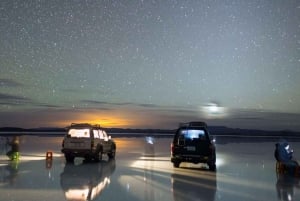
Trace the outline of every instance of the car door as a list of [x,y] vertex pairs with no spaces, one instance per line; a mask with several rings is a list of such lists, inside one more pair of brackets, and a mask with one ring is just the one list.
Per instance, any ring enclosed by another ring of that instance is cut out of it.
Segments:
[[105,152],[109,152],[111,148],[111,141],[110,141],[108,136],[106,132],[103,130],[102,130],[104,138],[104,142],[103,143],[105,148]]
[[96,129],[93,129],[94,139],[93,138],[94,142],[95,145],[101,144],[101,139],[99,133],[100,132]]
[[108,152],[109,148],[110,148],[108,142],[108,138],[106,132],[103,130],[99,130],[100,140],[101,138],[101,143],[103,148],[103,152],[106,152],[104,153]]

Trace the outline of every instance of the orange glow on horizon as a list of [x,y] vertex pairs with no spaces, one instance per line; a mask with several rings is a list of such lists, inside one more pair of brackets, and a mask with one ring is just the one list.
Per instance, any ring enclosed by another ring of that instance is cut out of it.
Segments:
[[141,121],[140,119],[127,113],[123,111],[123,113],[114,114],[108,113],[110,114],[89,111],[89,112],[85,113],[81,113],[77,112],[70,114],[67,119],[57,119],[51,123],[53,124],[53,125],[62,127],[66,127],[70,125],[72,123],[83,123],[100,124],[100,126],[108,128],[110,127],[121,128],[125,128],[136,127]]
[[36,125],[43,127],[58,127],[65,128],[71,125],[71,123],[84,123],[99,124],[103,127],[108,128],[133,128],[137,129],[142,128],[163,128],[165,119],[161,114],[156,111],[147,110],[143,110],[138,108],[123,108],[118,108],[111,109],[107,110],[93,109],[86,108],[88,109],[61,110],[47,111],[47,114],[42,115],[36,118],[33,125],[28,125],[28,127],[37,127]]

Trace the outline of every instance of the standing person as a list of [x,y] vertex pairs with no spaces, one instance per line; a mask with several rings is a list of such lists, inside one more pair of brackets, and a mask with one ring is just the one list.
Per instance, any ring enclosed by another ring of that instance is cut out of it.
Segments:
[[19,156],[19,138],[18,136],[14,136],[11,142],[9,142],[7,143],[11,146],[11,150],[7,152],[7,156],[12,160],[18,160]]

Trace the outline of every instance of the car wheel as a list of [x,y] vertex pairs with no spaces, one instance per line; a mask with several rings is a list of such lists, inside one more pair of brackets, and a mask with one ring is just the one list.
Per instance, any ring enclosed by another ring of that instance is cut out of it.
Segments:
[[209,168],[209,170],[214,171],[216,171],[216,164],[214,163],[210,163],[212,164],[208,164]]
[[110,159],[114,159],[115,158],[116,150],[117,149],[112,149],[110,153],[107,154],[109,158]]
[[180,164],[180,162],[174,162],[173,165],[173,167],[178,168],[179,168]]
[[71,155],[66,154],[65,157],[67,163],[73,163],[74,161],[74,159],[75,157]]
[[98,154],[97,152],[94,158],[96,162],[98,162],[102,160],[102,150],[99,150]]

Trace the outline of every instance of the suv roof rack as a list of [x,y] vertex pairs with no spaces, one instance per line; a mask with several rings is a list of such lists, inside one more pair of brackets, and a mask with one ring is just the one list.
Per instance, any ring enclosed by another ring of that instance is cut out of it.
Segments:
[[181,123],[180,122],[179,127],[207,127],[207,124],[204,122],[188,122],[186,123]]
[[96,124],[82,123],[71,123],[71,126],[69,127],[78,127],[76,128],[81,127],[79,128],[84,127],[94,127],[101,128],[100,124]]

